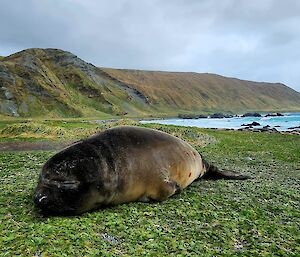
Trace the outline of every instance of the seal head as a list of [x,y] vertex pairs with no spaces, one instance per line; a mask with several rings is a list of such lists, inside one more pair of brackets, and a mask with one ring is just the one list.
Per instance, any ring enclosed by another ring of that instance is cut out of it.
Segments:
[[94,149],[93,149],[86,144],[76,144],[58,153],[48,160],[43,167],[39,179],[38,185],[34,194],[34,203],[45,213],[70,214],[82,212],[85,199],[89,197],[90,192],[98,176],[98,166],[96,160],[98,156]]

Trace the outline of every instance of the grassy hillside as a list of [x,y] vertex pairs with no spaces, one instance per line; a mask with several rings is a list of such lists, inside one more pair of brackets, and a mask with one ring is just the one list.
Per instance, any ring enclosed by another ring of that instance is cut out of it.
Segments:
[[129,88],[121,83],[111,79],[110,77],[94,66],[81,60],[71,53],[55,49],[29,49],[4,58],[0,62],[0,83],[1,87],[0,94],[0,113],[14,116],[35,117],[86,117],[97,116],[103,118],[108,118],[114,116],[123,115],[129,112],[133,115],[143,115],[151,112],[149,107],[145,102],[145,97],[134,89]]
[[[72,217],[45,217],[34,206],[32,196],[42,165],[56,151],[23,151],[4,151],[0,151],[0,172],[2,187],[0,194],[0,233],[0,256],[177,256],[299,256],[299,184],[300,180],[299,165],[299,136],[290,135],[233,131],[226,131],[148,124],[143,126],[157,128],[182,138],[190,143],[208,159],[221,167],[236,170],[256,177],[255,179],[243,181],[221,180],[202,180],[196,181],[186,189],[162,203],[132,203],[119,205]],[[41,123],[33,122],[25,125],[14,121],[9,124],[0,124],[0,144],[10,143],[17,138],[22,139],[22,143],[37,143],[33,140],[61,140],[67,138],[76,140],[80,130],[82,138],[96,130],[117,125],[106,123],[101,124],[58,121],[45,121]]]
[[300,94],[294,90],[280,83],[270,83],[246,81],[234,78],[229,78],[213,74],[207,74],[175,72],[159,72],[132,70],[110,69],[103,69],[112,76],[123,82],[131,85],[147,95],[152,103],[163,108],[167,106],[172,108],[199,111],[229,111],[237,112],[247,110],[280,110],[284,109],[295,110],[299,109],[300,103]]
[[119,116],[126,116],[175,115],[179,113],[185,113],[226,111],[230,112],[251,111],[300,110],[300,94],[282,84],[261,83],[246,81],[209,74],[166,72],[158,72],[127,70],[120,70],[97,67],[80,59],[71,53],[56,49],[28,49],[0,59],[0,117],[45,117],[49,118],[70,117],[96,117],[107,118]]

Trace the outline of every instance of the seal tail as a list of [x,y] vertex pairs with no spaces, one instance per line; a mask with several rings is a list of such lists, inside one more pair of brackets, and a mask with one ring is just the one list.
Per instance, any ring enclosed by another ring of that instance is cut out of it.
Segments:
[[206,172],[202,178],[205,179],[211,179],[213,180],[222,179],[241,180],[252,179],[253,177],[246,175],[241,174],[234,171],[226,170],[221,170],[219,169],[215,166],[210,164],[206,161],[203,158],[203,163],[205,167],[206,171]]

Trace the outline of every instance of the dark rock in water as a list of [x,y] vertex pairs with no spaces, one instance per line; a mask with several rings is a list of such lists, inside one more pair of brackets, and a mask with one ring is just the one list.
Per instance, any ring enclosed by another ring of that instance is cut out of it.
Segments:
[[243,124],[240,126],[250,126],[248,127],[256,126],[260,126],[260,123],[254,121],[254,122],[247,124]]
[[260,132],[266,132],[270,130],[267,128],[262,128],[258,130],[262,131]]
[[242,117],[261,117],[261,114],[254,112],[256,113],[246,113],[241,116]]
[[254,128],[251,126],[249,126],[237,129],[240,131],[244,131],[259,132],[277,133],[280,132],[275,128],[271,128],[269,127],[271,126],[267,125],[261,128]]
[[270,131],[269,126],[265,126],[260,129],[263,133],[264,132],[269,131],[269,129]]
[[275,125],[277,126],[273,126],[276,127],[282,127],[279,125]]
[[210,118],[230,118],[235,117],[233,115],[229,114],[217,113],[213,113],[215,114],[210,115]]
[[197,118],[193,115],[182,114],[178,114],[178,118],[185,119],[194,119]]
[[264,116],[267,117],[272,117],[281,116],[285,116],[283,114],[279,113],[270,113]]
[[224,114],[219,113],[216,113],[211,115],[210,114],[210,118],[224,118]]
[[277,132],[279,131],[275,128],[271,128],[273,129],[269,129],[269,131],[273,132]]
[[287,129],[300,129],[300,126],[295,126],[297,127],[290,127]]
[[263,126],[265,127],[258,129],[262,132],[273,132],[274,133],[279,131],[275,128],[270,128],[270,127],[268,124],[267,126]]
[[207,117],[206,115],[198,114],[200,115],[196,114],[195,115],[193,114],[178,114],[178,118],[185,119],[196,119],[203,118],[207,118]]

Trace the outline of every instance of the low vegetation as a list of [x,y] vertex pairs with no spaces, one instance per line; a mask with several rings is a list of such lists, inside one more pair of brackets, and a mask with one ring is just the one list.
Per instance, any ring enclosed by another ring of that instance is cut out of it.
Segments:
[[[248,181],[200,180],[195,182],[181,193],[162,203],[130,203],[106,208],[79,216],[65,217],[45,217],[33,206],[32,195],[42,165],[56,151],[0,151],[0,178],[1,182],[0,203],[0,234],[1,256],[175,256],[298,256],[300,249],[299,232],[300,178],[300,137],[295,135],[270,134],[232,131],[224,131],[149,124],[143,126],[164,130],[186,140],[204,154],[205,158],[221,167],[233,169],[256,177]],[[137,124],[132,121],[120,121],[116,123],[97,123],[74,121],[46,121],[21,123],[17,122],[8,124],[0,123],[1,145],[13,140],[28,142],[44,140],[57,141],[68,139],[75,140],[105,128],[119,124]]]

